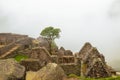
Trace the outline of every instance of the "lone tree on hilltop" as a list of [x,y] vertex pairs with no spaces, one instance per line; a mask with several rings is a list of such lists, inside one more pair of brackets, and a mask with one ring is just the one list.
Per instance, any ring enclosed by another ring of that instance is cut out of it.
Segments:
[[49,51],[51,55],[53,53],[51,52],[52,50],[52,43],[53,43],[55,39],[60,37],[60,34],[58,34],[62,31],[58,28],[55,28],[51,26],[47,27],[41,31],[40,35],[47,40],[50,48],[50,51]]

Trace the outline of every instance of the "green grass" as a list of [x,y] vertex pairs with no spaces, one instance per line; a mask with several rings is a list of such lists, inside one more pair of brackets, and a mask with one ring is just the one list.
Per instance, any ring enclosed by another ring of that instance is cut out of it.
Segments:
[[15,56],[14,59],[19,62],[22,60],[29,58],[27,57],[29,56],[19,54]]
[[120,76],[117,76],[105,78],[93,79],[95,78],[86,78],[78,76],[74,74],[71,74],[67,77],[73,78],[77,78],[81,80],[120,80]]

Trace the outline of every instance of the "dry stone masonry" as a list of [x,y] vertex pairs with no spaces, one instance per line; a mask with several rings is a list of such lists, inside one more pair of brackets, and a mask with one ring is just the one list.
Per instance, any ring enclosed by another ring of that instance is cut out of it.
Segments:
[[[89,77],[98,78],[103,77],[107,77],[112,76],[113,73],[115,75],[116,73],[111,67],[106,64],[105,57],[94,47],[89,43],[88,42],[84,44],[84,45],[80,51],[74,54],[73,54],[71,50],[65,50],[64,47],[61,47],[59,50],[57,47],[53,49],[52,50],[52,54],[49,53],[49,45],[46,40],[40,37],[36,39],[31,38],[26,35],[22,35],[10,33],[0,33],[0,58],[2,59],[11,58],[17,55],[19,53],[28,56],[29,58],[20,62],[21,65],[24,66],[26,71],[37,71],[39,72],[39,69],[41,74],[41,69],[47,65],[48,64],[53,63],[57,63],[54,65],[59,65],[64,71],[66,75],[75,74],[79,76]],[[30,76],[32,73],[30,72]],[[50,65],[54,66],[53,64]],[[41,76],[39,75],[38,75],[36,76]],[[47,71],[46,69],[45,72]]]

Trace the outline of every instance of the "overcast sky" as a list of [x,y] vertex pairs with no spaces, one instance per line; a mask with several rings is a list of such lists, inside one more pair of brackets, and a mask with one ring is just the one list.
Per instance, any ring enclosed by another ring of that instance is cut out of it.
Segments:
[[63,46],[67,49],[69,49],[73,51],[74,52],[78,52],[81,48],[85,42],[90,42],[93,46],[97,47],[101,54],[105,55],[105,56],[108,63],[112,64],[115,62],[120,62],[119,55],[120,57],[120,0],[0,0],[0,32],[10,32],[15,33],[26,34],[32,37],[33,37],[37,38],[42,29],[43,29],[48,26],[51,26],[60,28],[62,32],[61,33],[61,38],[55,41],[58,45],[59,46]]

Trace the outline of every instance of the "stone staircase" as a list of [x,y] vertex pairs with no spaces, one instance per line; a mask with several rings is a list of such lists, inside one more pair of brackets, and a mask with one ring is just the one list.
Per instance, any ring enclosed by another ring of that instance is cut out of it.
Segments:
[[0,49],[0,59],[3,58],[4,58],[9,55],[11,54],[23,45],[24,45],[25,41],[29,39],[30,38],[22,38],[18,40],[16,40],[16,41],[11,43],[4,47]]
[[0,58],[3,58],[9,55],[15,51],[21,46],[19,45],[17,45],[15,46],[8,51],[2,55],[1,54]]

